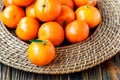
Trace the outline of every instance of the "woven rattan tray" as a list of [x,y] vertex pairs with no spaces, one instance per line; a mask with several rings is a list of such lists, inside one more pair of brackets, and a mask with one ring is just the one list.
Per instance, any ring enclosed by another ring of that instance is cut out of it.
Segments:
[[[52,63],[48,65],[43,67],[39,67],[35,65],[31,64],[31,63],[27,57],[27,49],[29,44],[26,43],[20,40],[11,33],[4,25],[0,20],[0,62],[12,67],[22,70],[30,72],[46,74],[63,74],[76,72],[81,71],[86,69],[91,68],[101,63],[110,58],[116,54],[120,51],[120,1],[118,0],[102,0],[100,1],[98,0],[98,2],[97,6],[99,9],[102,15],[102,21],[101,23],[92,35],[85,41],[80,43],[62,47],[57,47],[56,50],[56,54],[57,54],[56,58]],[[0,0],[0,10],[2,10],[3,6],[3,4]]]

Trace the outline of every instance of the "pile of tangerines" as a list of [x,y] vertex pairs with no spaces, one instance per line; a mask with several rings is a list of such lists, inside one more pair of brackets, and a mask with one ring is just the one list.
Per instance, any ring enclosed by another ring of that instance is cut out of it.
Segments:
[[28,41],[30,40],[32,42],[28,48],[28,57],[31,61],[33,63],[39,66],[42,66],[50,63],[55,57],[55,47],[53,46],[58,46],[62,44],[65,39],[65,38],[71,43],[76,43],[86,40],[89,35],[90,29],[95,28],[101,21],[101,15],[99,11],[95,6],[97,2],[97,0],[3,0],[5,7],[1,13],[0,14],[0,18],[1,20],[6,26],[7,27],[11,29],[15,29],[15,32],[19,39],[23,40],[24,41]]

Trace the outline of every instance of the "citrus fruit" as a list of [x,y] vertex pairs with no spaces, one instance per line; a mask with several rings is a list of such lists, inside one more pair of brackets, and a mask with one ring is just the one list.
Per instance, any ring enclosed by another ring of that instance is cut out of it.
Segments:
[[[16,27],[19,22],[21,18],[25,16],[25,13],[23,9],[15,5],[11,5],[7,6],[2,12],[1,11],[0,18],[5,25],[9,28],[16,28]],[[14,13],[14,11],[15,11],[15,12]]]
[[47,22],[43,24],[42,24],[40,28],[39,27],[38,36],[39,39],[48,40],[52,42],[54,46],[58,46],[63,42],[64,38],[64,31],[61,25],[56,22]]
[[36,0],[33,2],[33,3],[28,6],[27,5],[25,12],[26,10],[26,16],[31,17],[37,18],[35,13],[34,8]]
[[74,5],[73,0],[59,0],[62,5],[64,5],[68,6],[72,9],[74,9]]
[[57,0],[37,0],[35,4],[35,11],[37,18],[41,21],[51,21],[56,19],[59,15],[61,11],[61,5],[59,1]]
[[65,29],[65,33],[67,40],[71,43],[77,43],[85,40],[85,38],[86,40],[89,34],[89,28],[87,24],[88,23],[86,23],[83,21],[76,20],[67,25]]
[[15,5],[22,6],[26,6],[30,5],[33,1],[34,0],[13,0],[13,2]]
[[101,21],[101,15],[98,9],[97,8],[92,6],[86,5],[87,6],[82,6],[77,9],[75,13],[76,13],[76,18],[79,20],[85,21],[89,26],[91,28],[93,28],[97,26]]
[[75,14],[73,10],[67,6],[63,5],[62,4],[62,9],[60,14],[57,18],[56,21],[60,24],[65,27],[67,24],[75,20]]
[[44,40],[36,40],[38,41],[34,41],[29,45],[28,52],[28,57],[32,63],[39,66],[43,66],[48,64],[52,62],[51,61],[55,58],[55,49],[53,45],[50,41]]
[[88,5],[95,6],[97,4],[97,0],[74,0],[74,2],[77,8],[78,7]]
[[3,0],[3,2],[6,8],[9,4],[10,5],[13,4],[13,0]]
[[16,33],[19,38],[25,41],[27,41],[33,39],[37,37],[39,27],[39,23],[35,18],[29,17],[25,17],[21,19],[16,29]]

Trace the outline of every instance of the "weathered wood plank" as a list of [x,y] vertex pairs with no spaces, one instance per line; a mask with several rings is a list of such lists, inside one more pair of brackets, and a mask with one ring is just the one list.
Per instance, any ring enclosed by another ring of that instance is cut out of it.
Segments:
[[10,76],[11,72],[11,68],[7,66],[3,65],[0,63],[0,80],[11,80],[11,74]]
[[68,74],[62,75],[50,75],[38,74],[26,72],[19,70],[17,70],[13,68],[7,66],[1,63],[0,64],[0,80],[120,80],[120,54],[117,55],[113,58],[109,60],[102,64],[87,70],[77,73]]
[[2,74],[1,76],[2,72],[2,64],[0,62],[0,80],[2,80]]

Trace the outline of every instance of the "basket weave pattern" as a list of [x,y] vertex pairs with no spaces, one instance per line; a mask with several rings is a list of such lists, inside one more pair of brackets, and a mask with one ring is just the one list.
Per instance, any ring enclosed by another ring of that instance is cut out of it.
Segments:
[[[91,68],[101,63],[110,58],[116,54],[120,51],[120,8],[120,1],[118,0],[100,0],[102,1],[98,1],[97,7],[98,7],[101,13],[102,17],[102,21],[101,23],[95,31],[86,41],[79,43],[62,47],[57,47],[56,50],[56,54],[57,54],[55,59],[52,63],[48,65],[43,67],[37,66],[31,63],[27,57],[27,49],[29,44],[26,43],[20,40],[11,33],[5,26],[2,22],[1,20],[0,23],[0,62],[1,62],[9,66],[22,70],[36,73],[51,74],[63,74],[76,72],[81,71],[86,69]],[[0,10],[4,9],[3,8],[3,4],[0,0]]]

